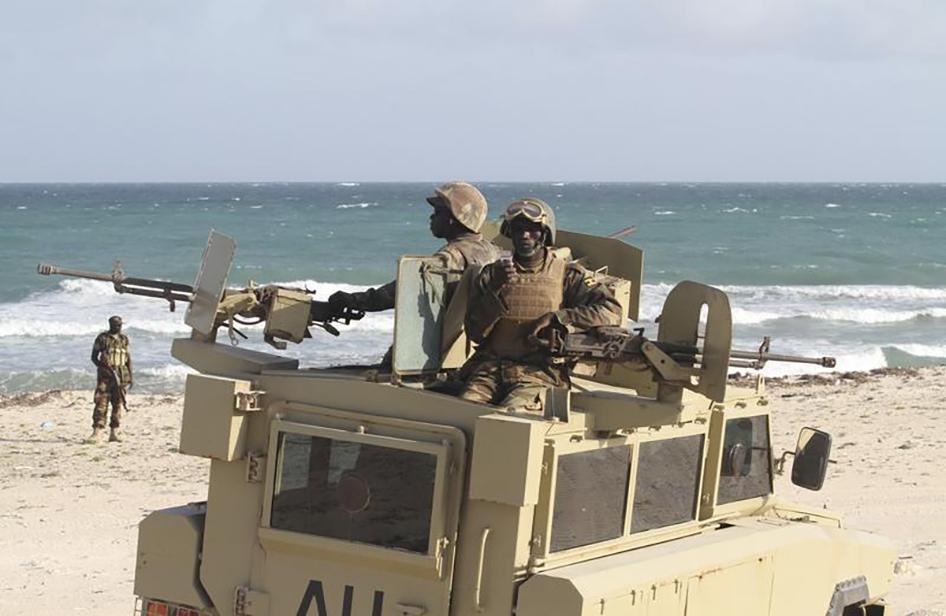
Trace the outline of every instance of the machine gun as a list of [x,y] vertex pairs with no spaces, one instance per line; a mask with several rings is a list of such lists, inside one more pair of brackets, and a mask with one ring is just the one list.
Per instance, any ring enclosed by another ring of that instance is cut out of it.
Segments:
[[235,326],[264,323],[264,341],[278,349],[286,349],[285,339],[297,343],[311,336],[309,326],[314,325],[337,337],[340,332],[332,323],[349,324],[364,317],[364,312],[350,308],[336,309],[327,302],[311,299],[315,291],[275,285],[257,285],[252,282],[244,288],[225,288],[226,280],[232,261],[235,244],[231,238],[216,232],[211,232],[195,285],[144,278],[129,277],[125,273],[120,262],[116,262],[110,274],[65,268],[49,264],[39,264],[37,270],[40,275],[59,275],[111,282],[117,293],[159,298],[168,301],[170,311],[174,312],[177,301],[190,304],[184,322],[212,340],[219,328],[225,325],[232,344],[237,344],[237,336],[248,337]]
[[770,352],[770,341],[767,337],[757,351],[732,350],[732,318],[728,297],[723,291],[707,285],[691,281],[682,281],[672,288],[664,302],[658,321],[657,340],[646,339],[641,328],[632,332],[619,328],[596,328],[585,332],[571,333],[561,328],[546,332],[544,337],[552,353],[561,357],[627,366],[635,373],[650,371],[658,401],[676,403],[680,401],[683,389],[690,390],[717,402],[725,401],[729,369],[733,367],[760,368],[770,361],[808,363],[834,368],[835,360],[829,357],[813,358],[774,354]]
[[[646,339],[643,328],[631,331],[618,327],[599,327],[579,332],[569,332],[565,326],[553,325],[548,328],[543,337],[551,354],[566,360],[578,360],[621,363],[628,362],[642,362],[655,372],[662,381],[691,388],[693,377],[699,377],[703,371],[704,351],[701,346]],[[836,360],[832,357],[808,357],[770,353],[770,337],[765,337],[757,351],[729,350],[726,362],[720,366],[760,369],[769,361],[812,364],[828,368],[835,368]]]
[[[619,327],[599,327],[580,332],[569,333],[564,326],[550,327],[548,336],[549,348],[553,355],[570,359],[615,362],[643,359],[659,370],[661,354],[665,355],[681,366],[692,366],[700,363],[704,351],[698,346],[650,340],[644,337],[644,328],[635,329],[631,332]],[[836,365],[835,357],[809,357],[770,353],[771,338],[766,336],[757,351],[730,350],[728,366],[740,368],[762,369],[768,361],[811,364],[833,369]]]

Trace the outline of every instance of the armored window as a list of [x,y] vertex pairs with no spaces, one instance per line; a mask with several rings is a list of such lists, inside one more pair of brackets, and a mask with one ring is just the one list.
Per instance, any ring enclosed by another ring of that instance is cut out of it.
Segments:
[[428,453],[284,432],[279,432],[275,482],[270,520],[273,528],[424,553],[428,552],[438,456]]
[[644,442],[639,445],[638,465],[631,519],[631,534],[693,520],[696,513],[697,497],[703,457],[704,435],[698,435]]
[[630,464],[630,446],[620,446],[562,455],[558,459],[550,547],[551,553],[619,537],[623,534]]
[[751,417],[735,418],[726,420],[717,502],[717,505],[762,496],[771,493],[772,480],[771,471],[771,459],[768,429],[768,417],[764,415]]

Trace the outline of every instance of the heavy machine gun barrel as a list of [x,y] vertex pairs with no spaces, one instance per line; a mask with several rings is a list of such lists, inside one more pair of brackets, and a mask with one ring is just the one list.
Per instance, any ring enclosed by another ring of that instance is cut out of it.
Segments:
[[760,369],[769,361],[779,362],[812,364],[827,368],[836,368],[836,359],[830,356],[816,357],[809,357],[771,353],[769,349],[771,340],[770,336],[765,336],[762,343],[757,351],[731,350],[730,355],[731,360],[748,360],[748,365],[742,366],[731,361],[730,365],[738,367],[749,367]]
[[[353,321],[362,319],[365,312],[349,308],[337,309],[326,302],[312,299],[313,291],[270,285],[255,285],[251,283],[245,288],[224,288],[216,306],[216,314],[213,319],[213,331],[226,324],[231,341],[236,342],[236,334],[245,337],[234,324],[249,325],[266,322],[264,340],[277,348],[284,348],[286,344],[277,339],[299,342],[309,336],[308,325],[315,325],[336,336],[340,333],[331,323],[338,322],[348,325]],[[159,298],[168,301],[170,310],[174,311],[176,302],[194,303],[197,296],[194,286],[182,283],[126,276],[120,262],[116,262],[110,274],[80,270],[42,263],[36,268],[40,275],[59,275],[111,282],[117,293]]]
[[111,282],[116,292],[164,299],[168,301],[172,312],[175,310],[175,302],[179,301],[187,303],[192,302],[194,290],[191,285],[180,283],[150,279],[129,277],[125,275],[120,262],[116,262],[111,274],[107,274],[60,267],[49,264],[39,264],[37,270],[40,275],[59,275]]

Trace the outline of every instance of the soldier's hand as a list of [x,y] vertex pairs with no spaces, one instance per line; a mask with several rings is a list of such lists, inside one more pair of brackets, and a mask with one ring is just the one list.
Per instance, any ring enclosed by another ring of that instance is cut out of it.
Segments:
[[543,330],[545,330],[552,324],[555,317],[553,313],[549,312],[533,321],[530,333],[528,337],[528,342],[533,346],[544,349],[550,348],[551,344],[549,340],[542,336]]
[[328,298],[329,307],[334,311],[340,312],[346,308],[351,307],[353,302],[352,294],[341,291],[337,291]]
[[133,386],[133,380],[131,379],[129,379],[127,383],[127,389],[129,389],[130,390]]
[[505,283],[513,278],[517,275],[515,267],[511,258],[502,258],[492,267],[490,272],[491,276],[489,284],[492,291],[497,292],[505,285]]

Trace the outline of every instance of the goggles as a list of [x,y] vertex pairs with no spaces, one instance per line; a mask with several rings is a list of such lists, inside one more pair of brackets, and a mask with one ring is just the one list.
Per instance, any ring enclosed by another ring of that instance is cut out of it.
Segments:
[[528,199],[523,199],[514,202],[508,206],[504,214],[504,221],[511,222],[516,218],[521,216],[531,221],[536,222],[543,223],[547,221],[547,216],[545,211],[539,204],[532,200]]

